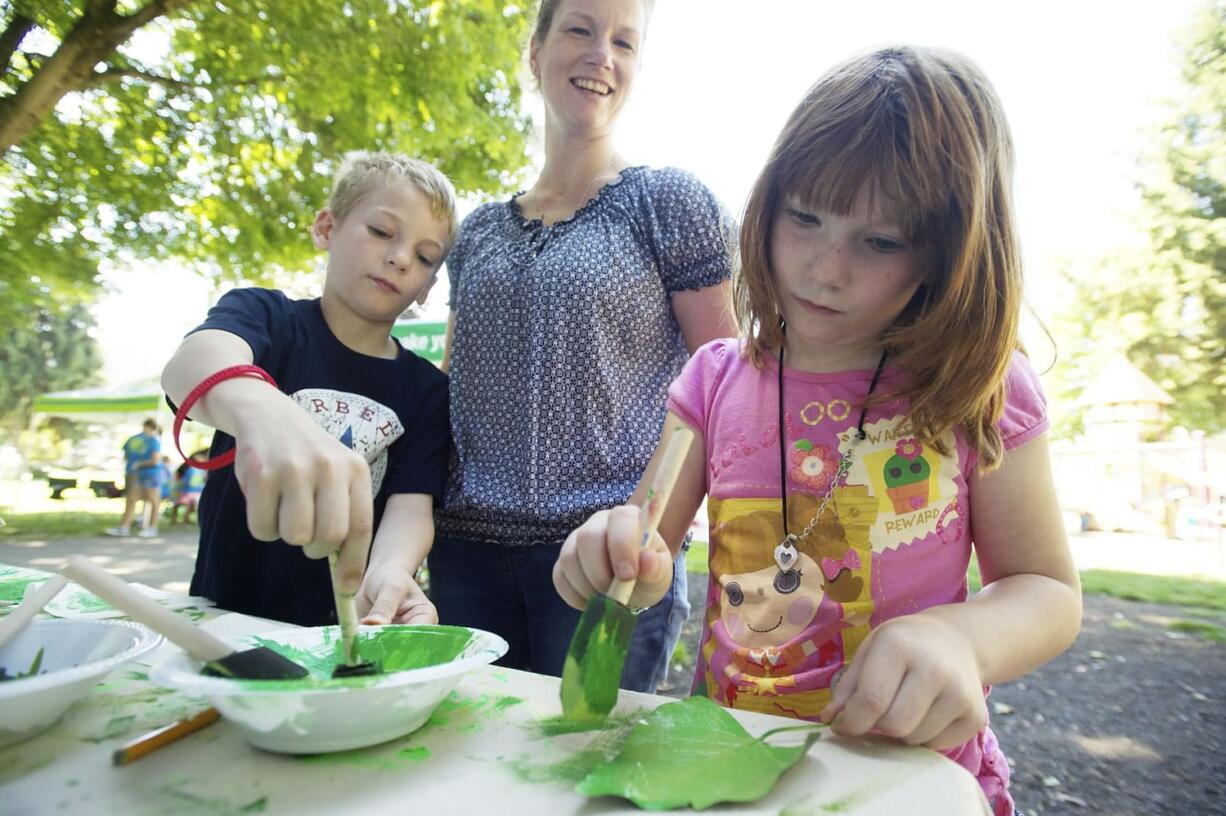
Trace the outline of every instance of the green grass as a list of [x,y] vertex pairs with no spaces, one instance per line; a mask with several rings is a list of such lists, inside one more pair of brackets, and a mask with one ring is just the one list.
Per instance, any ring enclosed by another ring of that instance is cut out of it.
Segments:
[[1218,643],[1226,641],[1226,628],[1210,622],[1195,620],[1180,620],[1169,624],[1168,628],[1175,631],[1197,635],[1212,642]]
[[691,542],[685,559],[687,573],[708,575],[708,559],[709,547],[708,542],[695,540]]
[[119,520],[124,504],[116,499],[115,509],[104,512],[79,510],[54,513],[50,512],[22,513],[0,513],[7,525],[0,529],[0,539],[61,538],[98,535],[109,526],[114,526]]

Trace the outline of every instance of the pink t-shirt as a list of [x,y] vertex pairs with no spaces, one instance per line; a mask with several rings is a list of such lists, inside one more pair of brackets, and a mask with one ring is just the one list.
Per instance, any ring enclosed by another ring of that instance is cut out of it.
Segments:
[[[707,456],[707,487],[710,533],[710,580],[694,690],[729,707],[814,720],[830,700],[831,683],[850,661],[870,630],[891,618],[967,598],[966,574],[971,550],[968,482],[978,459],[959,434],[947,436],[948,457],[921,443],[909,432],[902,400],[871,408],[864,423],[867,437],[856,446],[844,486],[836,487],[819,523],[797,544],[798,558],[787,576],[775,562],[775,549],[784,536],[781,512],[777,360],[769,357],[761,370],[741,357],[739,341],[719,340],[701,347],[669,390],[668,408],[703,434]],[[821,374],[785,369],[785,439],[789,532],[800,535],[813,518],[850,443],[873,373],[870,369]],[[1049,425],[1038,377],[1020,352],[1008,368],[1006,409],[999,425],[1006,448],[1014,448],[1045,432]],[[1012,814],[1007,765],[989,728],[948,755],[976,775],[997,814]],[[886,364],[877,392],[888,392],[905,374]]]

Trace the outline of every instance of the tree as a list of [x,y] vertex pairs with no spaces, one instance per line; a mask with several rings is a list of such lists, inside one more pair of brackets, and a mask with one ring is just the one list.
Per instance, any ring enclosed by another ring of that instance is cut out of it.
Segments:
[[1079,274],[1065,273],[1071,296],[1069,312],[1061,317],[1058,330],[1066,357],[1071,358],[1070,382],[1086,383],[1089,371],[1111,353],[1121,352],[1176,398],[1171,420],[1185,426],[1214,432],[1226,429],[1226,137],[1226,0],[1214,0],[1202,13],[1189,34],[1182,69],[1184,92],[1173,108],[1171,118],[1155,134],[1155,152],[1141,161],[1139,226],[1149,237],[1142,252],[1122,252]]
[[94,320],[85,305],[77,303],[40,309],[20,323],[6,328],[5,343],[0,344],[0,369],[5,373],[0,379],[0,418],[16,430],[24,428],[28,422],[34,397],[43,392],[77,388],[95,384],[98,380],[102,359],[97,343],[89,333]]
[[499,191],[513,184],[525,160],[526,118],[519,113],[519,58],[529,24],[521,7],[504,0],[214,0],[0,0],[0,308],[11,318],[31,303],[51,297],[85,299],[95,290],[99,262],[127,257],[178,258],[200,270],[234,279],[261,280],[268,270],[303,270],[312,256],[304,231],[326,196],[330,174],[343,152],[354,149],[394,149],[435,161],[461,191]]

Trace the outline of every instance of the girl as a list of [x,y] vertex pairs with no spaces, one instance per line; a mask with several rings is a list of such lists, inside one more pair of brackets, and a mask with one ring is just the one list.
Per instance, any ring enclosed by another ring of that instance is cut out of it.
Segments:
[[[736,333],[728,302],[732,236],[731,223],[711,192],[687,172],[632,165],[614,149],[615,128],[638,77],[652,0],[542,0],[529,50],[529,65],[545,102],[544,166],[531,188],[509,200],[489,203],[467,216],[448,261],[452,310],[448,335],[451,424],[456,453],[444,508],[435,516],[440,537],[430,555],[432,593],[442,621],[495,631],[511,644],[500,664],[558,676],[579,617],[551,588],[551,570],[566,536],[595,510],[625,502],[649,462],[664,421],[667,389],[693,351],[708,341]],[[622,681],[626,688],[653,692],[664,675],[688,611],[684,569],[679,569],[669,590],[637,626]]]
[[[567,539],[553,571],[556,588],[576,608],[616,574],[639,579],[631,605],[651,604],[669,583],[673,553],[705,492],[710,498],[710,585],[694,690],[732,707],[828,722],[839,735],[881,733],[943,751],[976,775],[996,814],[1012,814],[1007,765],[987,724],[985,688],[1028,672],[1068,648],[1080,626],[1080,587],[1063,531],[1049,466],[1045,404],[1036,376],[1016,340],[1022,279],[1010,194],[1013,148],[999,101],[977,66],[949,52],[906,47],[883,50],[839,66],[816,83],[793,112],[751,194],[741,232],[742,265],[732,287],[742,341],[718,341],[701,348],[671,387],[665,434],[684,424],[698,434],[655,542],[638,554],[637,510],[629,506],[596,514]],[[966,574],[973,545],[985,590],[968,600]],[[634,496],[638,499],[651,479],[653,461]]]

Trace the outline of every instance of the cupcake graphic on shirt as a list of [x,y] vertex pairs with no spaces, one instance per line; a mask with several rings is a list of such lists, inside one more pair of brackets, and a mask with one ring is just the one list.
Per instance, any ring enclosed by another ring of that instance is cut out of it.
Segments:
[[903,514],[922,509],[928,505],[929,485],[931,470],[929,463],[922,457],[923,447],[919,441],[913,438],[898,440],[895,447],[895,454],[886,461],[884,468],[884,477],[887,494],[891,500],[895,514]]

